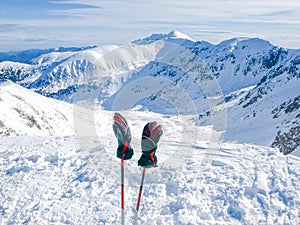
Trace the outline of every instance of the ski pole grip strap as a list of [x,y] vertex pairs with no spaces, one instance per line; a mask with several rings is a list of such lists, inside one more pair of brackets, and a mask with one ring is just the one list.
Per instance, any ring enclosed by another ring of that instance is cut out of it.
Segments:
[[127,149],[129,144],[128,141],[125,141],[123,148],[123,151],[126,151]]
[[153,154],[153,151],[155,153],[157,149],[157,147],[154,148],[150,150],[142,150],[142,154],[143,154],[150,157],[150,154]]

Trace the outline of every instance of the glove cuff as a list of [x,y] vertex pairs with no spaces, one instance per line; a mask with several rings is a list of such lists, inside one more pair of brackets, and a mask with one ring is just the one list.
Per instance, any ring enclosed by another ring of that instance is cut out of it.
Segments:
[[139,160],[138,161],[138,166],[149,168],[152,167],[157,167],[157,158],[153,153],[152,157],[151,154],[142,154]]
[[[124,145],[119,145],[119,146],[117,150],[117,157],[121,159],[127,160],[131,159],[134,153],[133,154],[133,150],[130,145],[126,146],[128,147],[124,149]],[[124,154],[124,158],[123,158],[123,154]]]

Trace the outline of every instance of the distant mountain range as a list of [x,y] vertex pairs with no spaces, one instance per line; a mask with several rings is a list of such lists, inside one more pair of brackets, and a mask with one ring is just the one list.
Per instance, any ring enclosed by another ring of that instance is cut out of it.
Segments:
[[[300,49],[287,49],[275,46],[269,42],[258,38],[235,38],[224,41],[216,45],[203,41],[196,41],[177,31],[173,31],[168,34],[154,34],[146,38],[137,40],[122,46],[92,46],[81,48],[65,48],[42,50],[32,50],[21,52],[0,53],[0,80],[4,81],[8,80],[45,96],[71,103],[81,101],[92,97],[96,97],[98,105],[107,110],[112,110],[116,99],[119,95],[125,93],[129,102],[135,95],[148,96],[136,102],[135,106],[140,105],[142,110],[149,110],[164,114],[194,114],[189,101],[183,101],[183,95],[177,91],[182,89],[192,102],[196,104],[196,111],[198,115],[197,123],[202,126],[210,125],[214,111],[226,107],[226,123],[225,141],[260,144],[278,147],[285,155],[300,148],[300,141]],[[207,100],[209,96],[198,86],[209,80],[216,80],[222,93],[221,101],[213,108]],[[187,71],[190,69],[197,72],[197,65],[199,73],[193,82]],[[146,77],[162,79],[158,83],[144,82]],[[194,54],[200,64],[196,65],[195,61],[184,61]],[[126,87],[132,87],[125,92]],[[127,109],[125,103],[122,109]],[[176,62],[175,65],[167,62]],[[3,130],[2,135],[7,133]],[[8,127],[3,123],[3,127]]]

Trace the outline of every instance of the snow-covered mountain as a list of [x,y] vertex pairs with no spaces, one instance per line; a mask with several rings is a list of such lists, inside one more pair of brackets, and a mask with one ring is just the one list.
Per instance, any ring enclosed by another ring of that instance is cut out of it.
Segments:
[[[147,170],[138,224],[168,224],[185,225],[208,224],[300,224],[299,205],[300,193],[299,106],[300,50],[284,49],[260,39],[235,38],[215,45],[202,41],[196,41],[177,31],[166,34],[154,34],[144,39],[140,39],[126,45],[63,49],[39,50],[0,54],[0,224],[120,224],[120,161],[116,157],[117,142],[112,131],[112,117],[115,110],[120,112],[127,118],[132,134],[131,146],[135,149],[133,158],[125,162],[125,224],[132,224],[142,170],[136,165],[140,155],[140,140],[143,127],[147,122],[155,120],[162,124],[164,132],[157,149],[158,167]],[[282,155],[275,147],[279,147],[282,152],[290,155]]]
[[0,83],[0,135],[3,136],[30,135],[28,136],[41,135],[69,135],[73,134],[72,119],[72,112],[73,108],[71,104],[48,98],[40,95],[32,91],[22,87],[9,81]]
[[[223,94],[223,104],[227,109],[227,131],[226,140],[269,145],[280,148],[285,154],[291,152],[299,146],[299,104],[300,50],[286,49],[274,46],[267,41],[256,38],[236,38],[224,41],[217,45],[202,41],[196,41],[177,31],[173,31],[168,34],[154,34],[146,38],[137,40],[123,46],[108,46],[98,47],[92,46],[88,48],[44,51],[30,54],[26,60],[26,54],[18,53],[14,59],[18,59],[21,54],[23,59],[18,62],[4,61],[5,56],[0,63],[0,78],[10,80],[46,96],[69,102],[84,100],[92,96],[97,98],[99,103],[103,108],[111,109],[116,98],[126,86],[138,83],[132,91],[132,95],[151,95],[136,103],[153,111],[170,114],[178,113],[178,105],[182,104],[179,109],[180,113],[192,113],[190,103],[196,104],[196,110],[199,115],[199,124],[208,125],[211,118],[211,107],[206,98],[209,93],[204,93],[200,84],[191,80],[188,71],[191,67],[189,62],[185,62],[187,53],[197,56],[196,64],[200,64],[201,70],[207,66],[208,70],[197,75],[203,79],[216,79],[220,88],[219,94]],[[146,77],[167,78],[163,81],[142,81]],[[170,57],[177,59],[176,65],[172,64]],[[177,96],[179,89],[184,91],[183,95]],[[184,54],[173,48],[184,49]],[[245,132],[250,135],[238,135]],[[8,61],[13,57],[11,52]],[[153,92],[142,91],[146,89]],[[184,68],[188,64],[190,68]]]
[[167,34],[161,34],[163,33],[157,34],[153,34],[148,37],[141,39],[136,40],[132,42],[132,43],[140,45],[143,44],[147,44],[152,43],[155,41],[162,40],[166,41],[175,42],[179,44],[190,44],[196,41],[193,40],[193,39],[186,35],[178,31],[174,30]]
[[30,63],[31,60],[45,54],[48,54],[54,52],[76,52],[93,48],[96,46],[90,46],[86,47],[74,47],[64,48],[64,47],[48,49],[34,49],[22,51],[0,52],[0,62],[4,61],[8,61],[26,63]]

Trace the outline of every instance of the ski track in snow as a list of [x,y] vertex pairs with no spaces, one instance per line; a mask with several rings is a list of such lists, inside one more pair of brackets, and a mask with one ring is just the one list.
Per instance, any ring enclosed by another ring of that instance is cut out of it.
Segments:
[[[221,150],[214,157],[210,165],[202,168],[200,164],[205,148],[205,143],[198,142],[198,146],[185,144],[179,147],[197,153],[192,156],[176,171],[166,169],[162,161],[158,168],[147,170],[139,216],[138,224],[269,224],[300,224],[300,173],[299,158],[291,155],[283,156],[275,149],[253,145],[224,143]],[[108,179],[110,167],[103,166],[102,171],[95,169],[89,160],[89,156],[83,153],[74,136],[57,137],[37,137],[22,136],[18,137],[2,137],[0,141],[0,224],[120,224],[120,186],[117,178]],[[126,224],[131,224],[133,220],[139,185],[142,169],[137,167],[136,160],[126,161],[125,174],[130,169],[137,171],[132,183],[125,183],[125,192]],[[115,144],[108,138],[103,138],[102,145],[97,147],[99,151],[106,151],[105,156],[112,167],[120,167],[119,162],[115,156]],[[156,183],[150,181],[154,179],[158,170],[164,178]],[[163,158],[164,153],[159,150],[157,154],[159,160]],[[139,158],[139,148],[135,153],[135,159]],[[165,145],[177,145],[170,142]],[[172,160],[171,156],[166,160]]]

